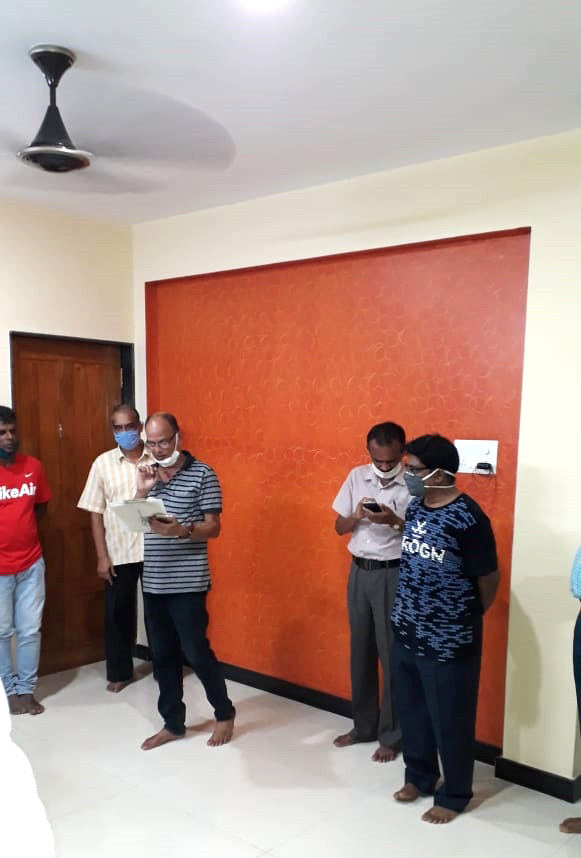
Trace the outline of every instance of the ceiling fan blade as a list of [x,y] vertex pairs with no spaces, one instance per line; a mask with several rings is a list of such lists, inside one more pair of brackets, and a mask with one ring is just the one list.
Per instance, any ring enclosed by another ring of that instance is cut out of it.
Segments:
[[17,151],[28,145],[32,136],[31,134],[22,136],[3,127],[0,130],[0,156],[14,157]]
[[235,156],[235,144],[227,130],[209,115],[191,105],[160,93],[131,87],[120,82],[100,81],[93,97],[87,88],[93,89],[95,85],[79,75],[74,98],[62,101],[61,108],[69,129],[79,144],[85,146],[98,156],[161,162],[186,162],[209,169],[226,170]]
[[104,167],[95,163],[88,171],[57,174],[44,172],[38,169],[19,170],[6,177],[4,181],[5,185],[22,189],[54,196],[58,193],[92,195],[110,195],[143,194],[153,193],[164,188],[161,184],[150,179],[128,175],[120,175],[108,170]]

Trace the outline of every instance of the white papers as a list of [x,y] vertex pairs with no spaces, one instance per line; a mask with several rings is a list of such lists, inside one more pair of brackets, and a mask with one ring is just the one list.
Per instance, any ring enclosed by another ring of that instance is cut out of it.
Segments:
[[162,500],[157,498],[147,498],[145,499],[136,499],[128,500],[122,503],[112,504],[109,507],[115,514],[119,516],[127,528],[133,532],[150,532],[149,518],[159,515],[167,515],[164,505]]

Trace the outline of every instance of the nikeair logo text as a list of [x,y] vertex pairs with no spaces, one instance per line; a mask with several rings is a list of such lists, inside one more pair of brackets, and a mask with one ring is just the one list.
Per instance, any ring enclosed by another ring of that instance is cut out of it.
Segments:
[[13,488],[11,489],[5,486],[0,486],[0,500],[16,499],[16,498],[24,496],[33,496],[36,492],[36,485],[31,482],[29,483],[23,483],[20,488]]

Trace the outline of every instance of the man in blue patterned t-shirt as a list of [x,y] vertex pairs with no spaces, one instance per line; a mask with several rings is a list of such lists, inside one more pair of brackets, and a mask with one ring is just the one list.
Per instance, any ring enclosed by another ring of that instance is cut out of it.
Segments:
[[[456,489],[455,478],[459,465],[459,454],[452,442],[439,435],[424,435],[408,444],[406,482],[413,499],[407,509],[403,538],[399,585],[391,620],[394,634],[393,664],[396,701],[402,732],[402,747],[405,765],[405,785],[393,796],[400,802],[414,801],[421,794],[434,795],[434,805],[421,819],[433,823],[448,823],[466,807],[471,798],[474,760],[473,750],[482,643],[482,616],[494,600],[499,578],[495,541],[489,519],[474,500]],[[442,762],[443,783],[436,791],[436,784],[440,777],[438,753]]]

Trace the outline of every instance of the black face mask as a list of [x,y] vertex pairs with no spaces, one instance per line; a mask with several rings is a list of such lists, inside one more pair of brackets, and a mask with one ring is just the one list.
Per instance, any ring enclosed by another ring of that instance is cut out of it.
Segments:
[[18,451],[19,447],[19,443],[16,439],[13,443],[13,448],[10,452],[0,448],[0,461],[5,460],[3,461],[8,461],[12,459]]

